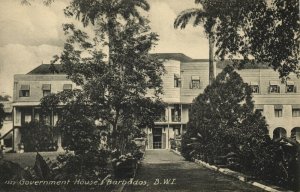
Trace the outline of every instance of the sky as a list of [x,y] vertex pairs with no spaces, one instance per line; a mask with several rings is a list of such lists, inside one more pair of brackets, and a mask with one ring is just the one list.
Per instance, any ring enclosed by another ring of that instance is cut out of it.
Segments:
[[[50,6],[45,6],[38,1],[33,1],[31,6],[25,6],[20,4],[21,0],[0,0],[0,95],[12,95],[13,89],[13,78],[14,74],[25,74],[41,64],[49,63],[54,55],[59,55],[62,50],[65,39],[62,28],[62,24],[72,22],[79,26],[81,23],[72,19],[64,17],[63,10],[68,4],[68,0],[57,0]],[[182,11],[186,9],[196,7],[193,0],[148,0],[151,6],[150,11],[146,13],[150,22],[151,29],[159,35],[159,42],[151,52],[154,53],[183,53],[193,58],[208,58],[208,41],[205,36],[202,27],[194,27],[190,25],[184,30],[174,29],[173,23],[177,15]]]

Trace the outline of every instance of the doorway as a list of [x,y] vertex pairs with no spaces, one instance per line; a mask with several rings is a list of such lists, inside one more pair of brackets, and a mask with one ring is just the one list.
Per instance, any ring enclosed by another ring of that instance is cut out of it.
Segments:
[[154,128],[153,131],[153,149],[161,149],[162,147],[162,128]]

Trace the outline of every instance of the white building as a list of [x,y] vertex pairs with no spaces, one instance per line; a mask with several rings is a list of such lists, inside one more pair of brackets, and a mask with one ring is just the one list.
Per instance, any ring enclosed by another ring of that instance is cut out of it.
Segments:
[[[161,54],[153,54],[164,61],[164,65],[167,73],[162,77],[163,81],[164,95],[160,96],[167,105],[164,114],[159,114],[154,128],[145,128],[144,130],[147,134],[147,149],[170,149],[170,139],[183,133],[189,120],[189,108],[192,103],[194,98],[204,91],[205,87],[209,84],[208,67],[208,60],[204,59],[192,59],[180,53],[165,53]],[[279,78],[279,74],[271,69],[265,68],[261,69],[245,69],[238,71],[244,80],[252,86],[255,104],[255,108],[261,111],[266,118],[269,128],[269,133],[271,137],[279,137],[285,135],[288,137],[295,137],[300,141],[300,93],[297,89],[300,85],[300,80],[293,74],[290,75],[290,79],[283,84]],[[71,89],[76,85],[69,80],[61,69],[60,65],[56,65],[59,73],[52,73],[49,69],[50,65],[43,64],[38,67],[27,74],[23,75],[15,75],[14,80],[13,112],[14,142],[15,150],[20,142],[21,135],[18,129],[25,123],[35,119],[39,119],[39,102],[43,95],[46,95],[51,92],[54,93],[67,89]],[[55,125],[58,117],[56,113],[46,119],[50,125]],[[221,68],[217,68],[217,74],[222,70],[221,63],[218,63]]]

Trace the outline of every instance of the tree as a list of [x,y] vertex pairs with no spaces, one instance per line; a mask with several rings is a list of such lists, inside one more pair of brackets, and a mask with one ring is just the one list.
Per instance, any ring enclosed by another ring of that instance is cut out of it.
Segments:
[[[250,60],[254,59],[258,62],[262,63],[266,63],[275,70],[278,70],[280,77],[286,77],[292,72],[299,74],[299,53],[300,49],[299,44],[300,29],[299,10],[299,1],[295,0],[277,0],[269,1],[265,0],[245,1],[195,0],[195,3],[200,5],[200,8],[189,9],[184,11],[179,14],[174,23],[175,28],[179,27],[184,28],[193,17],[193,25],[197,26],[203,22],[205,31],[209,38],[210,58],[210,75],[211,79],[214,66],[212,62],[214,55],[222,60],[226,58],[235,59],[243,57],[243,61],[235,62],[237,66],[241,67]],[[214,41],[217,49],[215,53],[213,52]]]
[[1,102],[0,105],[0,130],[2,128],[4,119],[5,117],[4,106]]
[[10,101],[8,100],[12,97],[11,96],[7,95],[2,96],[1,94],[0,97],[0,101]]
[[251,147],[256,148],[268,132],[266,122],[260,113],[254,111],[254,107],[251,94],[251,89],[247,84],[243,83],[242,79],[236,71],[228,65],[217,77],[215,81],[205,89],[204,93],[200,95],[196,98],[191,110],[188,132],[196,137],[201,136],[202,152],[209,156],[220,156],[228,154],[230,152],[240,153],[242,148],[251,143]]
[[[214,57],[218,56],[224,59],[224,56],[229,52],[234,53],[239,50],[239,46],[236,42],[240,39],[238,32],[239,28],[244,25],[244,20],[245,16],[251,12],[257,11],[255,12],[260,15],[261,10],[265,5],[263,0],[255,0],[250,3],[246,1],[237,1],[233,0],[229,1],[215,0],[195,0],[195,4],[200,5],[200,8],[196,8],[188,9],[183,11],[179,14],[174,22],[174,27],[176,28],[180,27],[181,29],[185,28],[188,23],[193,19],[193,26],[195,27],[203,24],[206,35],[207,34],[209,41],[209,75],[210,85],[216,77],[216,66],[214,62]],[[214,49],[215,43],[216,42],[217,49],[215,53]]]
[[[94,24],[95,30],[94,37],[89,38],[87,34],[82,31],[77,29],[73,24],[68,24],[64,25],[64,30],[68,37],[61,55],[55,58],[60,60],[69,78],[81,88],[70,93],[64,92],[56,95],[58,99],[50,99],[50,104],[43,104],[47,99],[42,100],[42,105],[47,106],[54,106],[62,102],[68,107],[82,106],[77,109],[81,112],[81,117],[92,121],[99,120],[112,127],[113,146],[124,152],[127,143],[132,136],[130,131],[144,125],[153,126],[155,115],[164,107],[158,96],[162,91],[161,82],[162,84],[161,76],[164,72],[162,63],[148,53],[155,42],[158,40],[157,35],[151,32],[146,19],[139,15],[134,6],[141,6],[147,10],[147,4],[142,1],[96,1],[95,5],[88,1],[72,1],[69,7],[65,10],[68,16],[75,15],[86,25],[90,23]],[[109,48],[108,62],[105,62],[105,55],[101,49],[106,46]],[[149,92],[153,93],[151,97],[146,96]]]

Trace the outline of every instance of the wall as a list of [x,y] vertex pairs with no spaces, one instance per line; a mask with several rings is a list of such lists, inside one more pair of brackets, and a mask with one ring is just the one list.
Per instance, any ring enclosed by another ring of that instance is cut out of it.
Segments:
[[[66,78],[66,75],[15,75],[14,78],[14,85],[13,100],[15,104],[15,102],[19,102],[38,101],[38,103],[43,96],[42,84],[51,84],[51,93],[55,93],[59,92],[63,90],[63,85],[66,84],[72,84],[72,89],[76,85]],[[30,96],[28,97],[20,97],[19,95],[19,91],[21,87],[21,85],[30,85]]]

